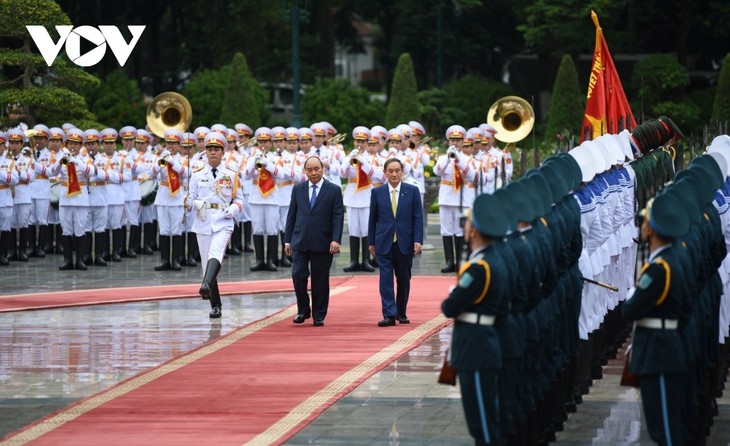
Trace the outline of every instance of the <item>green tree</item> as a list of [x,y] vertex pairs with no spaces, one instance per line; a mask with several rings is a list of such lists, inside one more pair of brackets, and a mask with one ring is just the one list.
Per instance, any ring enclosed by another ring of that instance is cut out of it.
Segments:
[[92,111],[98,118],[102,122],[107,126],[118,129],[126,125],[131,125],[139,128],[145,125],[146,108],[142,93],[136,81],[127,77],[120,69],[108,73],[98,88],[91,88],[85,95]]
[[221,111],[220,122],[230,127],[240,122],[245,123],[254,129],[261,126],[263,109],[266,105],[267,93],[250,74],[245,56],[239,52],[234,55],[230,65],[227,88]]
[[730,52],[725,57],[723,61],[715,94],[714,102],[712,110],[712,119],[719,120],[726,120],[730,119]]
[[229,66],[225,65],[219,69],[215,70],[204,69],[197,72],[193,75],[191,79],[182,89],[182,94],[190,101],[193,112],[193,120],[190,127],[193,129],[198,126],[205,126],[209,127],[213,124],[218,122],[222,108],[228,80]]
[[48,0],[1,0],[0,5],[0,36],[7,45],[0,49],[0,64],[6,80],[0,83],[0,104],[6,111],[0,119],[0,126],[16,125],[20,120],[30,125],[40,122],[50,125],[57,125],[70,121],[80,126],[80,122],[91,123],[95,122],[95,118],[88,108],[84,99],[78,92],[90,86],[100,84],[98,79],[80,69],[73,67],[65,59],[58,57],[49,68],[40,54],[31,53],[31,38],[23,24],[33,24],[45,26],[55,41],[59,38],[53,25],[70,25],[70,20],[55,2]]
[[504,83],[493,81],[483,76],[477,75],[469,75],[445,85],[446,95],[444,107],[451,112],[444,114],[441,121],[444,128],[456,123],[468,129],[485,122],[488,109],[495,101],[501,97],[514,94],[512,89]]
[[582,123],[583,112],[585,107],[585,94],[581,90],[574,61],[570,55],[564,55],[559,68],[552,93],[547,123],[546,140],[551,141],[559,134],[566,136],[566,131],[573,135],[579,135]]
[[418,101],[416,80],[412,61],[409,53],[403,53],[399,58],[395,72],[385,118],[385,128],[392,128],[403,123],[407,123],[411,120],[420,120],[420,106]]
[[359,125],[371,127],[377,124],[382,124],[382,118],[384,114],[383,102],[370,100],[370,95],[365,89],[358,87],[353,87],[345,80],[324,79],[308,89],[302,101],[302,122],[311,123],[325,120],[331,123],[338,131],[349,135],[349,130]]

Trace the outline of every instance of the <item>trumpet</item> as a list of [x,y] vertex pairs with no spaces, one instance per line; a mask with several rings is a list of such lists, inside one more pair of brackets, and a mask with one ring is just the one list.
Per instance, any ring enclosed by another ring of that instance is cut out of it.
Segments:
[[73,156],[72,155],[70,151],[66,148],[64,148],[60,151],[64,154],[60,160],[60,164],[63,166],[67,166],[69,162],[69,157]]
[[158,159],[157,163],[159,167],[166,167],[167,163],[166,158],[169,154],[170,156],[170,152],[166,150],[164,150],[160,155],[159,159]]
[[447,155],[449,159],[453,159],[452,160],[457,158],[457,151],[455,147],[453,146],[451,146],[447,151]]
[[350,165],[354,167],[358,166],[360,163],[359,159],[356,157],[359,156],[359,151],[356,149],[355,149],[351,152],[350,157],[351,155],[350,161]]
[[261,156],[260,155],[256,157],[255,169],[259,171],[261,171],[264,167],[263,163],[259,160],[261,160]]

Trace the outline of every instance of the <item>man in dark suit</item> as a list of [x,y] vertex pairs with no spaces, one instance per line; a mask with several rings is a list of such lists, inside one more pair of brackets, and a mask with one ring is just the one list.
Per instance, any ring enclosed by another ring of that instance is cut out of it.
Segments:
[[[383,318],[377,326],[393,326],[398,322],[406,324],[410,322],[406,313],[409,294],[413,256],[420,253],[423,240],[423,221],[420,194],[418,187],[401,182],[403,174],[403,164],[398,158],[390,158],[383,166],[388,183],[373,189],[371,195],[368,234],[369,251],[372,256],[376,256],[380,269],[380,290]],[[393,280],[394,272],[397,283],[397,295],[394,295],[394,285]]]
[[[292,272],[293,283],[297,299],[298,313],[293,322],[299,324],[313,316],[313,326],[323,326],[329,303],[329,274],[333,255],[339,252],[344,222],[344,210],[341,186],[323,179],[324,166],[320,158],[313,156],[307,159],[304,166],[308,181],[295,185],[293,189],[287,218],[284,239],[286,256],[292,256],[293,261]],[[310,263],[312,280],[312,306],[310,311],[307,283],[310,275]]]

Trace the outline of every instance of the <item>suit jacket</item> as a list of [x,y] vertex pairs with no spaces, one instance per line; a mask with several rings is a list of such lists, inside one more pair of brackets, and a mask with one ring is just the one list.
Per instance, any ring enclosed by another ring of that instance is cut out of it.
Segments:
[[324,180],[321,187],[318,191],[314,206],[310,209],[309,189],[310,185],[309,181],[297,184],[293,187],[285,230],[284,243],[290,243],[293,251],[328,252],[332,241],[341,242],[344,223],[344,208],[341,188],[329,181]]
[[423,225],[422,206],[420,196],[420,192],[416,186],[401,182],[396,215],[394,216],[392,212],[389,184],[386,183],[373,189],[371,193],[368,233],[368,243],[375,246],[376,254],[386,255],[390,250],[393,243],[393,233],[397,235],[397,244],[402,254],[413,254],[414,242],[423,243]]

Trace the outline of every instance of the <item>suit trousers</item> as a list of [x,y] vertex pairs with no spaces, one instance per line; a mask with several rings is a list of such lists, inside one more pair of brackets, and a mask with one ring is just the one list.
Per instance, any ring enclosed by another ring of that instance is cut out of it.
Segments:
[[[400,251],[397,244],[393,242],[390,252],[384,254],[376,253],[377,260],[380,270],[380,277],[379,288],[381,299],[381,304],[383,317],[407,316],[407,305],[409,297],[410,287],[411,272],[413,257],[412,253],[404,254]],[[394,275],[397,286],[397,292],[394,292]]]
[[[292,276],[297,302],[298,314],[307,315],[312,315],[315,320],[324,320],[326,316],[328,307],[330,294],[329,281],[329,273],[333,259],[333,255],[328,252],[292,251]],[[312,291],[312,306],[310,311],[309,296],[307,292],[307,286],[310,273],[310,265],[311,263]]]
[[477,370],[475,371],[458,371],[458,378],[461,391],[462,403],[469,432],[478,444],[495,445],[500,445],[500,421],[498,395],[498,370]]

